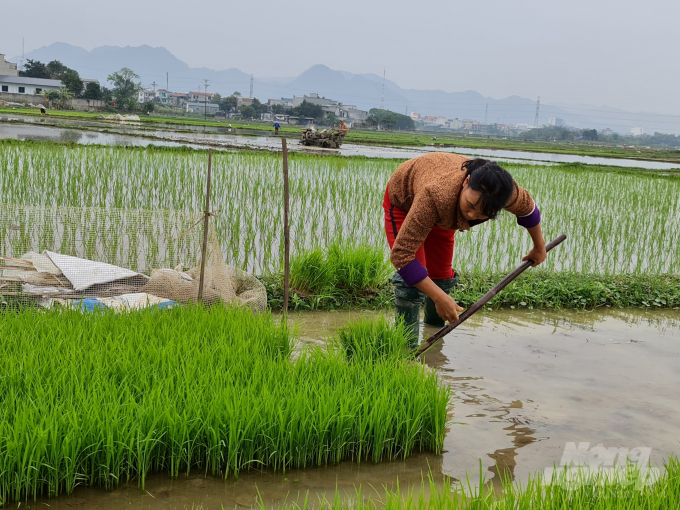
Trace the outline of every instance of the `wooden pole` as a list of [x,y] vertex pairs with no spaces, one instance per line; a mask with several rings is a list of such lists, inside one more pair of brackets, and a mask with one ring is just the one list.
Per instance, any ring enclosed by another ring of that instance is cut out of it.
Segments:
[[284,315],[288,311],[289,291],[290,263],[290,239],[289,216],[289,183],[288,160],[288,153],[285,135],[282,139],[283,160],[284,210],[284,285],[283,308]]
[[[465,321],[485,305],[494,297],[506,286],[524,271],[533,265],[534,261],[530,260],[523,262],[520,266],[507,276],[498,284],[489,291],[479,300],[461,314],[458,320],[445,326],[423,343],[415,353],[415,357],[419,357],[433,345],[442,338]],[[563,234],[558,237],[546,245],[547,253],[566,239],[566,235]]]
[[210,148],[209,153],[207,177],[207,184],[204,217],[204,230],[200,273],[198,294],[197,298],[198,302],[202,302],[204,283],[208,236],[210,212],[210,199],[211,177],[212,148]]

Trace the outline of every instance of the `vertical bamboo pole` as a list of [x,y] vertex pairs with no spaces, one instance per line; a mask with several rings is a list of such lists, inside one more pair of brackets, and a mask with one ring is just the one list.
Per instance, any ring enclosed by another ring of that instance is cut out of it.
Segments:
[[288,161],[288,153],[285,135],[282,139],[283,161],[283,173],[284,195],[284,285],[283,308],[284,315],[288,310],[289,291],[290,249],[289,209],[289,184]]
[[204,283],[205,267],[207,252],[207,247],[210,212],[210,199],[211,177],[212,153],[212,147],[209,151],[207,178],[206,201],[205,200],[203,243],[202,249],[201,264],[198,294],[197,298],[198,302],[202,302]]

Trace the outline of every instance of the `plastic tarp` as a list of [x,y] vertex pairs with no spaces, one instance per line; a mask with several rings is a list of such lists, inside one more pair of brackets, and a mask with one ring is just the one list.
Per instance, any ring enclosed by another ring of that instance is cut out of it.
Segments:
[[158,297],[147,293],[130,293],[108,298],[90,298],[84,299],[74,302],[75,306],[80,307],[82,311],[89,311],[110,309],[116,312],[138,310],[145,308],[153,307],[161,309],[172,308],[173,305],[177,304],[175,301]]
[[94,285],[109,283],[118,280],[142,275],[134,271],[105,263],[92,261],[72,256],[46,251],[44,253],[69,281],[76,291],[82,291]]
[[37,272],[42,273],[47,273],[52,274],[56,276],[60,276],[63,273],[57,268],[46,254],[42,254],[36,253],[32,251],[22,255],[21,259],[28,261],[32,263]]

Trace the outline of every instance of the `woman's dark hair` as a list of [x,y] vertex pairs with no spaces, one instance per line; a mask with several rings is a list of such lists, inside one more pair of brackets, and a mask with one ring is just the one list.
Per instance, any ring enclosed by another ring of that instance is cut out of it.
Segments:
[[476,158],[465,162],[462,167],[466,172],[466,177],[470,175],[469,187],[475,191],[480,192],[481,208],[481,212],[490,219],[494,219],[497,215],[507,204],[511,197],[514,190],[514,181],[512,177],[508,172],[495,162],[480,158]]

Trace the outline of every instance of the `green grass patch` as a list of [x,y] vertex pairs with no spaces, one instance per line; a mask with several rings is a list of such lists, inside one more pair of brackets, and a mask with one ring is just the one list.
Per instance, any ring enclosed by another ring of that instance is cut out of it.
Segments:
[[[625,308],[673,308],[680,307],[680,275],[648,275],[644,274],[614,275],[580,274],[574,273],[545,271],[538,269],[530,269],[510,284],[494,298],[488,306],[495,308],[533,308],[556,309],[566,308],[589,309],[600,307]],[[461,306],[469,307],[506,276],[504,273],[473,273],[462,274],[459,286],[451,294]]]
[[[497,295],[485,308],[492,309],[506,308],[549,309],[591,309],[603,307],[618,308],[680,308],[680,275],[661,275],[629,274],[608,276],[595,274],[584,275],[576,273],[546,271],[538,268],[528,270]],[[295,310],[336,309],[385,309],[393,306],[393,286],[386,280],[373,294],[341,294],[330,300],[324,296],[291,294],[290,306]],[[489,290],[505,277],[507,273],[493,272],[461,273],[460,285],[451,293],[457,302],[466,308],[476,302]],[[267,288],[269,307],[278,311],[282,306],[282,278],[279,274],[260,278]]]
[[45,495],[54,496],[83,484],[111,487],[135,479],[143,487],[148,472],[166,472],[172,477],[195,470],[225,477],[253,467],[287,468],[324,465],[347,459],[377,461],[407,457],[416,448],[441,453],[450,392],[428,368],[393,357],[370,362],[346,363],[344,353],[332,349],[308,348],[292,359],[292,338],[286,326],[267,314],[254,315],[248,310],[204,309],[189,307],[167,311],[148,311],[121,315],[67,311],[4,313],[0,318],[0,503]]

